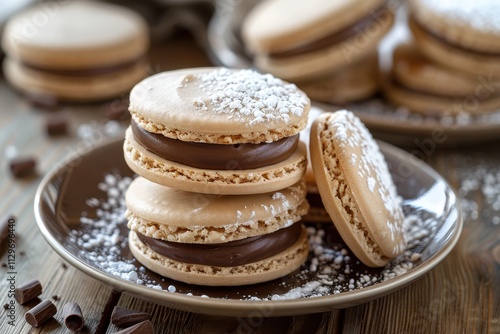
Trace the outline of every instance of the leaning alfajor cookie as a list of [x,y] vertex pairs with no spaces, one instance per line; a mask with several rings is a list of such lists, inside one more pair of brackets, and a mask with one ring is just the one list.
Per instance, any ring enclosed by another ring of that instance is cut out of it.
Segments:
[[293,84],[289,84],[268,74],[264,75],[251,70],[231,70],[223,68],[199,68],[160,73],[144,80],[135,86],[130,95],[131,127],[127,130],[124,148],[126,163],[138,174],[156,183],[187,191],[216,194],[252,194],[272,191],[285,188],[298,182],[305,173],[307,162],[305,146],[299,142],[299,132],[306,126],[310,103],[306,95]]
[[324,113],[317,118],[311,129],[310,150],[313,169],[320,194],[326,209],[344,241],[361,262],[369,266],[375,267],[382,266],[405,250],[406,244],[403,228],[403,215],[394,184],[385,161],[376,143],[360,120],[353,113],[344,110],[331,113]]
[[132,253],[139,262],[151,270],[166,277],[192,284],[215,286],[227,286],[251,284],[267,281],[289,274],[301,266],[308,254],[308,243],[306,231],[299,221],[308,209],[305,186],[303,181],[282,190],[254,195],[211,195],[188,192],[156,184],[138,176],[132,183],[126,192],[126,198],[128,226],[131,230],[129,236],[129,245]]

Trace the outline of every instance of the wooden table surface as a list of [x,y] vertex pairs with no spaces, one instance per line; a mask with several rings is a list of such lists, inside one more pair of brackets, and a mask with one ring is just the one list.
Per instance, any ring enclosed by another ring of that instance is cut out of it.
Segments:
[[[0,215],[16,215],[16,282],[20,283],[37,277],[44,286],[43,297],[52,300],[59,309],[68,301],[80,303],[87,324],[82,333],[113,333],[118,330],[113,324],[108,326],[104,312],[107,302],[150,313],[157,333],[360,333],[500,333],[500,228],[498,207],[491,203],[491,193],[480,187],[486,176],[477,173],[479,168],[493,172],[500,168],[499,143],[479,144],[469,147],[435,151],[428,157],[428,163],[441,173],[455,189],[460,189],[467,205],[464,230],[458,245],[444,261],[418,281],[385,297],[356,307],[325,313],[297,316],[243,319],[190,313],[154,304],[126,294],[117,294],[108,286],[67,265],[50,247],[39,232],[34,219],[33,202],[36,189],[43,175],[55,164],[76,148],[81,140],[76,134],[78,125],[103,120],[103,107],[65,107],[70,118],[71,130],[67,136],[52,138],[45,135],[43,124],[50,111],[34,108],[25,102],[23,98],[10,89],[2,80],[0,84],[0,152],[2,156],[0,178]],[[203,51],[184,38],[177,38],[157,47],[152,57],[153,71],[184,67],[211,65]],[[15,327],[9,324],[8,311],[0,308],[0,333],[68,333],[59,311],[55,318],[36,330],[25,322],[24,316],[29,307],[15,304]],[[38,159],[37,176],[21,180],[12,178],[8,171],[6,155],[14,149],[21,155],[35,155]],[[1,266],[0,301],[2,305],[9,302],[8,268]],[[7,263],[6,247],[4,243],[0,249],[1,263]],[[479,188],[470,185],[471,179],[479,184]],[[500,188],[499,176],[493,184]]]

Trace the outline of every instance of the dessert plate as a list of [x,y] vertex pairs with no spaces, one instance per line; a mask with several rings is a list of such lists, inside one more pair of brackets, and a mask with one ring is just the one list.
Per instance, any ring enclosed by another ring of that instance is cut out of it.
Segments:
[[[398,146],[414,147],[418,144],[417,140],[433,141],[437,148],[451,147],[476,143],[500,138],[500,110],[485,115],[461,115],[450,117],[427,116],[414,113],[391,105],[382,98],[379,97],[344,107],[313,102],[324,109],[329,111],[344,108],[354,111],[376,138],[389,142]],[[253,64],[250,56],[245,52],[245,48],[239,36],[239,30],[246,14],[254,6],[256,1],[246,1],[238,6],[229,10],[223,8],[212,17],[208,29],[208,39],[209,53],[214,63],[223,66],[238,68],[252,68]],[[381,67],[385,69],[391,67],[392,50],[396,44],[408,39],[409,34],[406,27],[403,7],[398,13],[398,20],[381,44],[379,50]],[[434,140],[438,137],[444,140]]]
[[[123,159],[122,147],[123,139],[116,139],[92,148],[63,162],[44,177],[36,193],[34,207],[37,224],[43,236],[53,249],[70,264],[85,273],[121,291],[178,309],[200,313],[230,316],[258,315],[265,316],[277,316],[313,313],[353,306],[389,294],[422,276],[446,257],[458,240],[462,227],[462,217],[455,193],[443,179],[430,167],[401,150],[380,141],[381,149],[388,163],[399,194],[402,198],[405,214],[420,222],[418,234],[427,236],[413,242],[409,253],[386,268],[369,268],[362,265],[346,250],[331,224],[309,227],[310,232],[324,231],[322,248],[337,249],[337,255],[343,254],[341,266],[336,258],[313,264],[314,251],[300,270],[283,278],[261,284],[237,287],[208,287],[188,285],[158,276],[135,261],[128,250],[126,222],[123,217],[123,181],[133,176]],[[115,198],[112,203],[113,212],[106,215],[105,210],[111,210],[109,205],[98,206],[111,192]],[[118,184],[113,191],[103,186],[107,178],[108,184]],[[366,277],[359,286],[346,289],[349,283],[359,284],[360,277]],[[418,257],[407,261],[414,253],[418,253]],[[343,271],[350,268],[350,274]],[[399,268],[396,272],[391,266]],[[344,286],[337,278],[344,281]]]

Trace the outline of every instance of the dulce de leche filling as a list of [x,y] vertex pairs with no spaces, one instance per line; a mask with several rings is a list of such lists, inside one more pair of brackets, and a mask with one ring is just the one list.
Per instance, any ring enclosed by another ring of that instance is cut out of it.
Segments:
[[142,242],[161,255],[176,261],[193,264],[198,264],[210,266],[230,267],[243,265],[260,261],[273,256],[287,249],[297,242],[301,234],[301,223],[296,223],[291,226],[268,234],[225,243],[213,244],[191,244],[172,242],[156,239],[137,233],[137,235]]
[[287,51],[276,52],[269,55],[270,58],[276,58],[276,59],[299,55],[320,50],[345,41],[354,36],[364,32],[370,32],[374,29],[379,27],[381,21],[390,19],[391,14],[385,3],[381,7],[373,11],[356,22],[332,34],[312,42]]
[[241,170],[253,169],[267,166],[278,163],[287,159],[294,153],[298,145],[299,139],[299,134],[270,143],[252,144],[232,144],[230,145],[187,142],[162,136],[164,135],[149,132],[141,127],[132,119],[131,127],[135,140],[148,150],[165,159],[196,168],[215,170]]

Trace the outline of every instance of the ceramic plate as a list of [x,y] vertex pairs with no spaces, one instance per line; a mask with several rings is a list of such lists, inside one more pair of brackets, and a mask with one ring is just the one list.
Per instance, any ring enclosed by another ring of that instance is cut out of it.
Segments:
[[[367,282],[363,288],[357,288],[351,291],[337,291],[338,287],[318,282],[325,279],[331,283],[338,276],[333,272],[327,275],[318,276],[318,272],[311,271],[311,256],[301,269],[283,278],[260,284],[238,287],[207,287],[190,285],[163,278],[144,268],[131,257],[127,244],[127,229],[122,214],[113,218],[120,231],[118,245],[115,250],[113,261],[126,261],[139,276],[132,277],[110,273],[102,262],[109,247],[101,249],[97,246],[90,250],[88,245],[82,245],[83,234],[92,235],[97,227],[87,222],[96,216],[97,210],[92,200],[107,197],[101,186],[106,175],[115,175],[123,178],[133,176],[123,159],[122,139],[105,143],[63,162],[43,179],[38,189],[35,200],[35,214],[38,226],[44,237],[57,253],[70,264],[85,273],[119,290],[175,308],[200,313],[237,316],[250,315],[278,316],[314,313],[353,306],[388,294],[410,283],[427,272],[445,258],[458,240],[462,226],[461,213],[454,193],[443,179],[428,166],[401,150],[384,143],[380,143],[382,151],[389,165],[407,216],[419,216],[428,236],[412,244],[412,250],[421,254],[421,258],[399,276],[374,282]],[[352,255],[349,261],[352,279],[359,280],[359,273],[381,278],[385,269],[364,267]],[[310,230],[324,229],[324,247],[345,247],[330,223],[319,226],[311,226]],[[298,298],[289,292],[315,285],[317,291],[312,291],[308,297]],[[89,255],[90,251],[102,256],[99,261]],[[273,300],[271,296],[286,297],[286,300]],[[154,282],[154,286],[148,285],[143,282]],[[350,276],[342,275],[348,281]],[[82,220],[82,212],[86,219]]]

